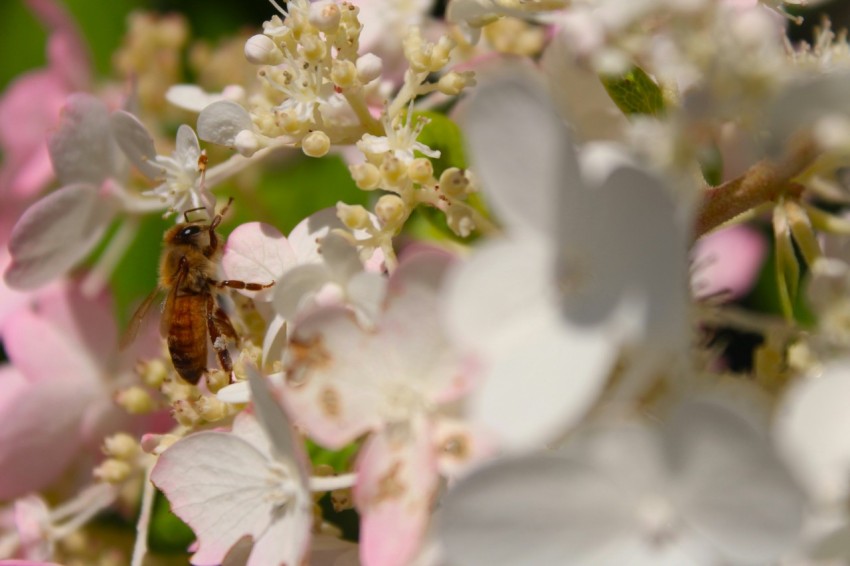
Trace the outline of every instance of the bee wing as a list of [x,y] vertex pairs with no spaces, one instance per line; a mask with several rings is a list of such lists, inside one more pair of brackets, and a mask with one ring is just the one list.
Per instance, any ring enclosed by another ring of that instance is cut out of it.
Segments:
[[142,321],[148,312],[150,307],[161,293],[162,289],[157,288],[147,296],[134,313],[126,329],[123,334],[119,343],[119,349],[123,350],[135,340],[141,325]]

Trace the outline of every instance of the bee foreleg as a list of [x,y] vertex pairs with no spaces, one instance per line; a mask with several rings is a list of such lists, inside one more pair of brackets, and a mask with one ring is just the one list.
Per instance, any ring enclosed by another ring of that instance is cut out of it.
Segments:
[[238,280],[229,280],[219,281],[211,280],[210,283],[219,288],[224,288],[243,289],[251,291],[258,291],[272,286],[276,283],[273,281],[269,283],[251,283]]

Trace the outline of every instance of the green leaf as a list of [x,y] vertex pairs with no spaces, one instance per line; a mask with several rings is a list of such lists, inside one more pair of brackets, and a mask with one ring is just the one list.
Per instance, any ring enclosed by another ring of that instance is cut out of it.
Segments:
[[707,184],[712,187],[720,185],[722,181],[723,167],[723,161],[721,153],[716,146],[713,145],[702,149],[697,155],[703,177]]
[[627,115],[637,114],[654,115],[661,115],[664,110],[664,99],[660,88],[640,67],[635,67],[620,77],[602,77],[601,80],[609,95],[618,107]]
[[148,541],[151,551],[161,553],[185,553],[187,548],[196,539],[191,528],[171,512],[169,503],[162,493],[157,492],[154,503],[149,530]]
[[327,465],[331,467],[338,473],[346,472],[351,469],[351,461],[357,452],[360,445],[357,443],[350,444],[339,450],[333,451],[324,448],[307,439],[306,442],[306,448],[311,461],[314,467],[322,465]]
[[446,169],[454,167],[464,170],[467,166],[467,160],[462,132],[456,123],[443,114],[432,112],[416,112],[414,116],[422,116],[431,120],[424,128],[417,140],[433,149],[441,151],[440,157],[431,159],[435,172],[435,176],[439,178],[440,174]]

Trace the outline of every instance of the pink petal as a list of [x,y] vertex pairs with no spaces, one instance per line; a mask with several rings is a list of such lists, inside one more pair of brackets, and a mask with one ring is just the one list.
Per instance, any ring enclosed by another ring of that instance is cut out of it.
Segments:
[[423,422],[411,423],[409,430],[387,429],[373,436],[364,446],[357,463],[358,482],[354,491],[355,500],[361,515],[361,561],[370,566],[403,566],[408,564],[418,549],[427,527],[438,478],[428,427]]
[[50,0],[25,0],[29,8],[51,32],[48,47],[48,56],[51,68],[58,74],[62,76],[68,85],[69,89],[79,90],[84,88],[90,83],[91,65],[87,49],[81,34],[74,20],[63,7],[61,3]]
[[111,202],[100,195],[96,187],[84,184],[71,184],[51,193],[30,207],[21,217],[13,230],[9,244],[12,262],[5,273],[6,283],[13,287],[22,289],[39,287],[69,269],[90,252],[105,230],[113,214]]
[[708,297],[721,293],[727,294],[731,300],[744,296],[753,286],[759,274],[767,252],[766,238],[755,229],[745,226],[734,226],[709,234],[698,241],[695,246],[693,263],[694,267],[693,286],[695,294],[699,297]]
[[[285,237],[273,226],[257,222],[239,225],[228,237],[222,260],[222,268],[228,279],[264,284],[279,280],[282,274],[296,265],[297,260],[295,251]],[[272,287],[258,292],[241,290],[239,292],[256,300],[269,301],[276,289]]]
[[3,472],[0,476],[0,499],[12,499],[33,491],[41,490],[55,481],[70,463],[79,446],[79,422],[88,403],[97,395],[90,387],[81,387],[78,381],[61,379],[32,383],[27,382],[17,370],[8,366],[0,369],[0,414],[4,424],[0,429],[0,468]]

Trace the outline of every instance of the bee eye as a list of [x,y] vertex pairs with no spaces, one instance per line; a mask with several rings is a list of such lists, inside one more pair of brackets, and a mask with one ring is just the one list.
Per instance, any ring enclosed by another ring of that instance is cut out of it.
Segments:
[[181,231],[179,235],[181,239],[186,239],[194,235],[198,234],[202,229],[198,226],[188,226]]

